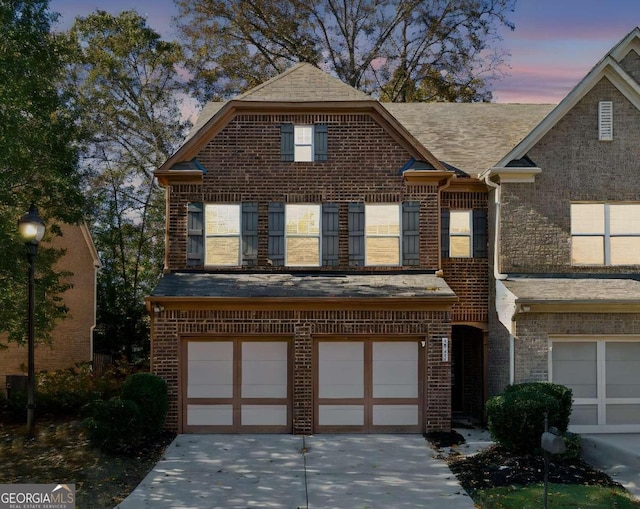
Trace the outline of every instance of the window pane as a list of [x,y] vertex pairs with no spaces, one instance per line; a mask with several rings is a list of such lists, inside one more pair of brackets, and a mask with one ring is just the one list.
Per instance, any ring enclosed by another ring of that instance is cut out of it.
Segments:
[[287,243],[287,259],[286,264],[289,266],[319,266],[320,262],[319,249],[319,237],[288,237],[286,241]]
[[471,257],[471,248],[470,237],[466,236],[454,236],[450,238],[450,257]]
[[471,233],[471,211],[450,211],[450,233]]
[[234,204],[207,204],[205,208],[206,220],[206,234],[213,235],[240,235],[240,205]]
[[313,161],[312,152],[312,147],[309,145],[296,145],[294,153],[294,160],[297,162],[308,162]]
[[210,265],[239,265],[239,237],[235,236],[230,237],[210,237],[206,238],[206,255],[205,264]]
[[365,205],[366,235],[399,235],[400,231],[400,207],[396,204],[386,204],[382,205]]
[[366,239],[366,256],[365,265],[399,265],[399,238],[395,237],[370,237]]
[[572,264],[597,265],[604,265],[604,241],[603,237],[572,237]]
[[571,228],[572,234],[583,233],[604,233],[604,204],[571,204]]
[[312,126],[294,126],[295,138],[295,145],[311,145],[312,139],[313,130]]
[[640,234],[640,204],[623,204],[619,205],[609,205],[610,221],[610,234]]
[[299,204],[301,205],[286,205],[286,231],[287,235],[293,234],[314,235],[319,235],[320,229],[320,205]]
[[640,237],[613,237],[610,239],[611,253],[611,265],[623,265],[640,264]]

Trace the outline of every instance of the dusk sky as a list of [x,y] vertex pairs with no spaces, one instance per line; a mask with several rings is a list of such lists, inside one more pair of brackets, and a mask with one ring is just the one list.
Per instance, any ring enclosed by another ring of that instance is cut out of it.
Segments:
[[[494,102],[544,103],[558,103],[609,50],[636,26],[640,26],[640,0],[518,0],[515,9],[510,18],[515,24],[515,31],[503,31],[502,46],[510,53],[508,75],[493,85]],[[147,16],[148,25],[169,39],[175,37],[171,24],[171,17],[177,12],[173,0],[50,0],[51,9],[62,14],[59,22],[60,28],[68,28],[76,16],[85,16],[98,8],[116,14],[123,10],[134,9]]]

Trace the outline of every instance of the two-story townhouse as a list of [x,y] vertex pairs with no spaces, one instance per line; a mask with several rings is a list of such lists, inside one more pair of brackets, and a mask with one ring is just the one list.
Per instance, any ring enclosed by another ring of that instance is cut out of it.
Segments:
[[617,431],[640,431],[640,190],[640,30],[636,28],[618,43],[529,135],[482,175],[491,188],[490,229],[496,234],[491,261],[495,291],[490,316],[490,355],[496,362],[490,378],[491,390],[498,393],[508,382],[553,381],[573,388],[574,404],[571,420],[572,430],[580,432]]
[[167,194],[166,271],[147,303],[152,320],[151,369],[169,382],[170,408],[167,425],[182,432],[285,431],[300,433],[331,431],[419,432],[450,428],[452,409],[479,416],[488,393],[488,317],[487,186],[477,177],[523,139],[551,108],[543,105],[382,104],[308,64],[300,64],[231,101],[207,105],[183,146],[155,173]]

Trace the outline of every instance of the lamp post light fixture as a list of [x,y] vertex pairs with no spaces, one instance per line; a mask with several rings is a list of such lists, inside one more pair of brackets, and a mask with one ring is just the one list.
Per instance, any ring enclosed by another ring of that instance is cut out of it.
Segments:
[[27,431],[30,435],[33,431],[35,408],[35,346],[34,333],[35,289],[35,279],[34,264],[38,249],[38,245],[45,233],[45,225],[43,221],[39,216],[35,205],[31,204],[29,211],[18,220],[18,229],[25,243],[29,268],[28,285],[28,313],[27,317],[28,329],[28,353],[27,406]]

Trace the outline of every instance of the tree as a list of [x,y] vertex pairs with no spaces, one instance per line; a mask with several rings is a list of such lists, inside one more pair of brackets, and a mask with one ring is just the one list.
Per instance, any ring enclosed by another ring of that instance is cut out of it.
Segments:
[[[9,340],[24,341],[26,330],[26,260],[23,241],[17,233],[17,219],[28,210],[31,201],[38,206],[40,214],[47,223],[49,237],[60,233],[59,222],[76,223],[82,218],[83,202],[76,144],[78,137],[75,112],[65,95],[60,92],[70,45],[66,38],[51,33],[50,27],[56,16],[49,11],[48,0],[0,0],[0,151],[0,331],[9,332]],[[37,298],[35,331],[37,341],[48,340],[56,321],[64,316],[67,310],[61,295],[69,287],[65,274],[55,270],[55,262],[63,253],[41,244],[36,262]]]
[[163,265],[164,221],[164,199],[162,190],[154,183],[153,171],[163,163],[182,139],[187,123],[181,119],[179,88],[176,65],[183,59],[178,43],[161,41],[160,35],[146,25],[146,20],[134,11],[124,11],[118,17],[99,10],[86,17],[76,19],[70,33],[77,42],[76,62],[70,73],[70,88],[74,89],[77,103],[82,115],[82,126],[88,141],[83,148],[82,161],[90,170],[90,211],[92,231],[103,266],[98,279],[98,314],[95,338],[96,350],[108,353],[125,353],[130,360],[135,352],[147,347],[148,323],[143,301],[158,281]]
[[515,0],[343,0],[320,0],[313,2],[298,0],[174,0],[179,9],[176,22],[187,51],[186,66],[191,73],[190,90],[201,99],[227,98],[262,82],[298,62],[308,62],[333,73],[344,82],[386,101],[487,100],[492,96],[486,89],[506,55],[492,46],[500,40],[498,29],[502,25],[514,29],[505,14],[514,7]]

